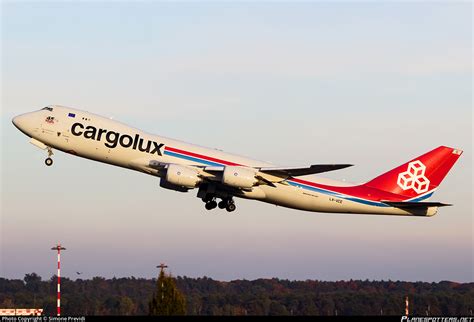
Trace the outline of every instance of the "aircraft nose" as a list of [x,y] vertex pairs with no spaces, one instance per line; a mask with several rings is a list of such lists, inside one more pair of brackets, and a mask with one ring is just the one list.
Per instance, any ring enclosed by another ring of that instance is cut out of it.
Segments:
[[19,130],[21,126],[21,118],[22,118],[20,114],[19,116],[15,116],[12,120],[13,125],[15,125]]
[[25,127],[25,116],[24,114],[16,116],[12,119],[12,123],[20,130],[23,130]]

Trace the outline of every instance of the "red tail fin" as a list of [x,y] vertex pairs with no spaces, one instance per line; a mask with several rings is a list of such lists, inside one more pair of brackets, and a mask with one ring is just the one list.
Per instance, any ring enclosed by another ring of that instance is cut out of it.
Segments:
[[364,184],[366,186],[405,196],[408,199],[424,194],[437,188],[462,153],[463,151],[443,146],[441,146],[433,150],[404,164],[389,171]]

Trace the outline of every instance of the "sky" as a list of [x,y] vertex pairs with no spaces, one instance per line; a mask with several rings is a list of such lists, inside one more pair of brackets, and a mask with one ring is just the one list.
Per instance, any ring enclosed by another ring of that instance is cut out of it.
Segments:
[[[472,75],[472,3],[443,2],[433,3],[291,2],[23,2],[3,1],[1,7],[1,236],[0,277],[19,278],[33,271],[48,279],[56,272],[56,254],[49,249],[60,241],[67,249],[62,255],[62,275],[75,279],[80,271],[81,278],[122,276],[155,277],[160,261],[168,264],[172,274],[223,280],[265,278],[337,280],[348,279],[473,282]],[[326,174],[326,178],[361,183],[440,145],[448,145],[465,151],[431,200],[455,204],[430,218],[309,213],[237,198],[237,212],[206,211],[195,190],[186,194],[160,189],[156,177],[55,152],[53,167],[44,166],[45,152],[28,143],[28,139],[11,124],[12,117],[50,104],[66,105],[111,117],[149,132],[268,161],[285,167],[322,163],[350,163],[356,166]]]

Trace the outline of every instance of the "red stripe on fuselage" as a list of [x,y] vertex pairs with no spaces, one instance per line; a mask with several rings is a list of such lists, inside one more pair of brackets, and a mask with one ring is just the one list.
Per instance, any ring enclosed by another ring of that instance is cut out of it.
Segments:
[[207,156],[195,153],[182,150],[167,146],[166,145],[165,150],[166,150],[194,157],[203,159],[209,161],[215,162],[217,163],[221,163],[225,165],[234,166],[240,166],[240,164],[235,163],[228,161],[223,160]]

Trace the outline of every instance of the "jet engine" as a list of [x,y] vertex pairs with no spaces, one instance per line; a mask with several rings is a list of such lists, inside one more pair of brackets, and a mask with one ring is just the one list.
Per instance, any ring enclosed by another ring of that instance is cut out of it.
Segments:
[[160,187],[161,187],[165,189],[181,192],[188,192],[189,188],[172,184],[167,181],[166,180],[165,178],[161,178],[160,181]]
[[199,175],[197,170],[192,168],[179,165],[175,164],[170,164],[167,168],[165,180],[172,185],[173,185],[190,189],[196,187],[202,180]]
[[226,166],[223,172],[222,177],[222,182],[223,184],[238,188],[252,188],[258,181],[256,178],[256,170],[251,168],[244,167],[238,166]]

